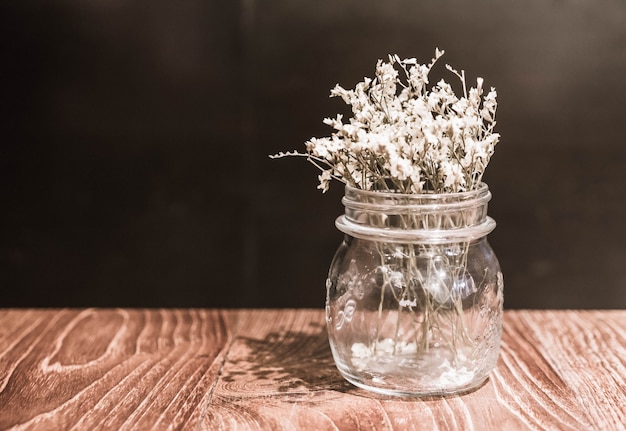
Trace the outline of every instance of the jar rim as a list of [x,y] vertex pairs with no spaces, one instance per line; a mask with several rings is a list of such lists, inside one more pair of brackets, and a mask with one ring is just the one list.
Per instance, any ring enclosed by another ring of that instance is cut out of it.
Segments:
[[486,192],[490,189],[487,184],[481,181],[476,189],[459,192],[436,193],[433,191],[426,191],[422,193],[400,193],[394,190],[373,190],[363,189],[346,184],[345,189],[347,193],[358,194],[365,196],[384,198],[398,198],[410,200],[414,199],[419,200],[423,199],[430,200],[439,200],[443,199],[448,200],[463,200],[470,199],[475,196]]
[[336,220],[336,225],[339,230],[347,234],[358,237],[396,242],[414,241],[418,242],[439,243],[450,241],[476,239],[489,233],[494,229],[495,223],[487,214],[487,205],[492,196],[486,183],[481,183],[476,189],[457,193],[424,193],[406,194],[394,192],[365,190],[347,186],[342,202],[346,212]]
[[431,211],[452,210],[476,205],[487,204],[491,199],[491,194],[486,183],[481,183],[477,189],[463,192],[451,193],[418,193],[410,194],[382,191],[376,191],[360,189],[347,185],[342,200],[343,205],[347,208],[373,209],[380,211],[389,211],[393,213],[408,211],[413,212],[417,207],[422,211]]
[[440,244],[472,241],[484,237],[493,231],[496,227],[496,223],[492,218],[488,216],[480,223],[476,225],[453,229],[436,229],[432,230],[414,229],[405,229],[401,230],[361,225],[352,221],[343,214],[336,219],[335,224],[338,230],[350,236],[361,239],[392,243],[407,243]]

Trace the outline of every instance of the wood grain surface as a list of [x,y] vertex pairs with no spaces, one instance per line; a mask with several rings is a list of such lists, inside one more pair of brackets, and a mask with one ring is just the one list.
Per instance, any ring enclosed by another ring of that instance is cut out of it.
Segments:
[[626,311],[505,311],[503,342],[498,366],[484,386],[469,394],[447,398],[423,399],[385,397],[360,390],[343,381],[333,364],[321,310],[192,310],[65,309],[61,310],[0,310],[0,430],[132,430],[155,429],[213,430],[622,430],[626,429]]

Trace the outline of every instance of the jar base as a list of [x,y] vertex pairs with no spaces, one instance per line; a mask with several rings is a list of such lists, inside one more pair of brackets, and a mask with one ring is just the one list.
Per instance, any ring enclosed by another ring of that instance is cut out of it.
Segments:
[[383,380],[379,380],[375,378],[364,380],[345,373],[339,370],[345,380],[357,387],[362,389],[382,395],[400,397],[427,398],[437,398],[464,395],[472,392],[483,386],[488,380],[490,376],[483,376],[463,385],[446,387],[425,387],[413,386],[405,383],[401,386],[389,384],[385,384]]
[[470,346],[457,346],[457,350],[453,352],[445,347],[430,347],[427,352],[417,352],[415,344],[405,343],[393,345],[389,339],[376,344],[376,353],[361,343],[354,343],[349,351],[339,349],[331,341],[331,348],[337,368],[347,381],[361,388],[386,395],[420,397],[437,397],[455,395],[471,392],[484,384],[497,362],[497,351],[488,349],[477,355],[476,350],[469,355]]

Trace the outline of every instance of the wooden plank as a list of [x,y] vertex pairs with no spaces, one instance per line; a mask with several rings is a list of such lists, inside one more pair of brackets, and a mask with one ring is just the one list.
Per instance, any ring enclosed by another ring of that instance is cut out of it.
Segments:
[[0,362],[0,429],[56,430],[61,429],[107,429],[190,428],[196,425],[202,415],[223,360],[224,349],[230,338],[227,313],[216,311],[184,310],[89,310],[22,311],[1,311]]
[[624,430],[626,422],[626,311],[506,311],[500,363],[488,382],[473,393],[435,400],[386,397],[360,390],[345,382],[333,365],[322,310],[0,310],[0,429],[28,430],[87,429],[308,430],[451,430],[462,429],[489,430]]
[[533,429],[547,429],[598,430],[626,429],[626,311],[548,311],[536,312],[521,311],[507,313],[505,324],[505,334],[500,363],[492,380],[504,405]]

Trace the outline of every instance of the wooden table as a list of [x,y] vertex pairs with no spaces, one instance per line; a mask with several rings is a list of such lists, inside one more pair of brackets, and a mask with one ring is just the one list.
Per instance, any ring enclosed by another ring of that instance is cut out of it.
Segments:
[[154,310],[66,309],[62,310],[0,310],[0,429],[140,430],[145,429],[238,430],[448,430],[457,429],[480,430],[623,430],[626,426],[626,311],[506,311],[500,360],[488,383],[468,395],[428,400],[384,397],[352,387],[341,378],[332,361],[321,310]]

